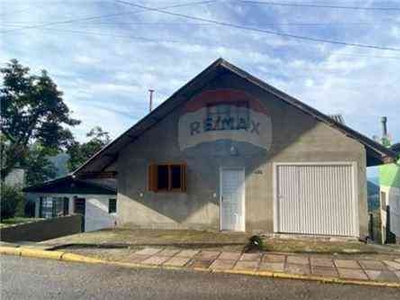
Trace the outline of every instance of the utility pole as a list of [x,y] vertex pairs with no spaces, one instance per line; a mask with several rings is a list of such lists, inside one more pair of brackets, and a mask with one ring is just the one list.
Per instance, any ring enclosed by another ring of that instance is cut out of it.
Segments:
[[153,111],[152,110],[153,102],[153,95],[154,91],[153,89],[149,89],[149,112]]

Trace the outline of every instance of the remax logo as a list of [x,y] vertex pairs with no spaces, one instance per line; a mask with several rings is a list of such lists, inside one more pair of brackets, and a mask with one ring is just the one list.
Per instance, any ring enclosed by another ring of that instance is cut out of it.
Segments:
[[179,121],[178,129],[180,150],[184,150],[194,147],[200,144],[214,142],[222,140],[247,143],[267,150],[271,147],[272,131],[271,118],[263,104],[257,99],[248,94],[243,91],[230,89],[218,89],[203,92],[187,102],[182,111]]

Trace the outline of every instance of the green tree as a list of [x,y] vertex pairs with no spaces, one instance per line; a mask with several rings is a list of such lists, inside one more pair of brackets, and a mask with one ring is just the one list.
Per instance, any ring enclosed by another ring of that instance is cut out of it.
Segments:
[[76,141],[74,142],[68,147],[67,152],[70,156],[68,163],[68,168],[70,171],[74,171],[97,152],[110,142],[109,133],[102,130],[102,128],[97,126],[90,130],[90,131],[86,136],[90,139],[84,143],[80,143]]
[[20,188],[7,185],[5,183],[1,183],[1,189],[0,202],[1,214],[0,218],[1,220],[13,217],[17,214],[20,216],[24,216],[23,206],[24,208],[24,198]]
[[49,159],[49,155],[52,155],[51,150],[50,152],[44,147],[39,144],[35,144],[31,146],[27,155],[24,159],[23,165],[24,165],[26,172],[26,185],[32,185],[40,183],[55,178],[57,174],[57,170],[53,163]]
[[3,80],[3,84],[0,90],[1,125],[1,181],[4,181],[5,178],[14,167],[18,165],[23,166],[25,162],[33,161],[29,158],[30,145],[39,143],[48,154],[57,152],[68,147],[73,141],[73,137],[71,131],[65,126],[75,126],[81,122],[70,117],[70,110],[63,100],[61,92],[45,70],[41,71],[41,75],[31,75],[29,68],[21,65],[17,60],[13,59],[5,67],[0,69]]

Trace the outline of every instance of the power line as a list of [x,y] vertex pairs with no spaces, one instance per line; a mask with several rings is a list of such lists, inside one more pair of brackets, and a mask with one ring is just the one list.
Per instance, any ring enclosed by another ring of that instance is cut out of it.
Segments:
[[[284,23],[276,22],[270,23],[264,23],[261,25],[274,26],[375,26],[381,23],[363,22],[339,22],[333,23],[335,22],[319,23],[296,23],[288,22]],[[204,26],[215,26],[215,24],[208,23],[190,22],[118,22],[117,25],[130,25],[163,26],[179,26],[183,25]],[[18,27],[24,24],[29,24],[29,22],[9,22],[1,24],[4,26],[11,26]],[[81,25],[106,24],[110,24],[114,25],[117,23],[113,22],[101,21],[85,23]]]
[[400,7],[376,7],[354,6],[331,5],[321,4],[309,4],[305,3],[285,2],[260,1],[252,0],[235,0],[241,3],[258,4],[262,5],[279,6],[295,7],[314,8],[322,8],[335,9],[358,10],[381,11],[400,11]]
[[[78,18],[61,21],[52,22],[39,24],[37,25],[33,25],[1,31],[0,33],[5,33],[12,32],[29,29],[33,29],[51,26],[54,25],[68,24],[71,23],[86,21],[99,19],[112,17],[131,14],[138,14],[143,13],[143,10],[138,11],[120,13],[117,13],[104,15],[81,18]],[[161,7],[160,9],[168,9],[194,5],[207,4],[216,2],[218,0],[207,0],[205,1],[201,1],[189,2],[178,4]]]
[[[225,45],[220,43],[216,44],[206,43],[201,43],[191,42],[180,40],[171,40],[150,38],[141,36],[125,35],[110,34],[101,32],[96,32],[77,30],[73,30],[54,28],[40,28],[40,30],[50,31],[55,32],[68,33],[89,35],[98,36],[104,36],[116,38],[135,40],[147,43],[154,43],[158,44],[163,43],[174,43],[188,45],[193,45],[213,47],[222,47],[239,49],[244,51],[248,51],[248,49],[241,49],[231,45]],[[400,60],[400,56],[390,56],[368,55],[359,54],[343,53],[336,53],[336,55],[352,56],[359,57],[373,58],[390,59]]]
[[188,19],[206,22],[212,23],[217,25],[250,31],[258,32],[290,38],[315,42],[319,42],[362,48],[385,50],[400,52],[400,48],[386,47],[376,45],[364,44],[345,42],[346,41],[331,40],[320,38],[316,38],[286,33],[281,32],[277,31],[267,30],[241,25],[219,21],[215,20],[192,16],[184,14],[167,11],[162,9],[149,7],[120,0],[114,0],[117,2],[151,11],[159,12],[160,13],[174,16]]

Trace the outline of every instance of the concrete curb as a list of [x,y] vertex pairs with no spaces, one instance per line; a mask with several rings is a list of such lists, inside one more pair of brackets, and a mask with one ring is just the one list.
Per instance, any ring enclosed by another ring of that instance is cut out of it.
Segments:
[[324,283],[347,284],[367,286],[382,287],[400,288],[400,283],[377,281],[358,280],[344,279],[332,277],[326,277],[310,275],[302,275],[265,271],[228,270],[214,270],[203,268],[198,268],[188,269],[183,267],[165,266],[151,265],[132,263],[115,262],[98,259],[76,254],[64,252],[32,249],[27,248],[1,247],[0,245],[0,255],[8,255],[49,259],[70,262],[74,262],[98,264],[104,264],[116,266],[132,268],[149,269],[184,270],[190,270],[213,273],[245,275],[262,277],[299,280],[316,281]]

